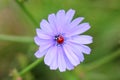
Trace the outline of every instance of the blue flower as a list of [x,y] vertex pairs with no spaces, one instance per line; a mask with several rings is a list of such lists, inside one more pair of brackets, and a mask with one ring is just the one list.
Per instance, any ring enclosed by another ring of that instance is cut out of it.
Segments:
[[71,70],[81,62],[83,62],[84,58],[84,57],[83,53],[88,54],[90,54],[91,50],[86,44],[88,44],[92,43],[92,37],[87,35],[80,35],[83,33],[89,29],[90,29],[90,27],[89,23],[80,23],[82,22],[84,18],[83,17],[79,17],[75,19],[72,22],[72,19],[76,11],[71,9],[66,12],[63,10],[59,10],[56,15],[55,13],[49,15],[48,17],[48,21],[44,19],[40,22],[40,25],[41,29],[36,29],[37,36],[34,39],[35,42],[39,47],[38,51],[35,54],[35,55],[37,58],[41,58],[41,57],[45,56],[44,59],[45,64],[49,66],[51,70],[54,70],[59,69],[61,73],[62,72],[67,70]]

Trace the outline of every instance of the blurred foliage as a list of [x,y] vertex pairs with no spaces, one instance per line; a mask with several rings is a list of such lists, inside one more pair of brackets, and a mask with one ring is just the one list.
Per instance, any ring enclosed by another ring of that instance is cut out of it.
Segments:
[[[103,64],[104,62],[104,57],[107,56],[115,54],[116,51],[120,50],[120,0],[18,0],[21,5],[20,5],[15,1],[17,0],[0,0],[0,34],[12,35],[17,36],[24,36],[33,37],[35,34],[35,27],[39,27],[39,23],[43,18],[47,19],[48,14],[52,13],[56,13],[59,9],[63,9],[67,10],[71,8],[76,10],[76,14],[75,14],[74,18],[81,16],[85,17],[84,23],[85,22],[89,22],[92,27],[89,31],[84,34],[88,34],[94,36],[94,43],[89,46],[92,48],[92,53],[89,55],[85,55],[85,61],[78,66],[72,71],[67,71],[63,73],[61,73],[58,71],[51,71],[43,62],[22,77],[18,76],[19,77],[15,79],[21,80],[23,77],[23,80],[120,80],[120,56],[116,56],[111,60],[106,62],[106,63],[92,69],[88,71],[86,66],[94,67],[94,65],[99,64],[99,60],[102,60]],[[19,71],[26,67],[29,63],[30,64],[37,59],[34,57],[34,53],[37,49],[37,46],[33,43],[22,43],[18,42],[0,41],[0,80],[12,80],[12,77],[10,76],[12,73],[17,75],[17,71]],[[91,66],[88,64],[94,63],[96,60],[96,64],[95,64]],[[33,22],[30,18],[31,15],[34,19],[34,21]],[[27,10],[27,12],[24,11]]]

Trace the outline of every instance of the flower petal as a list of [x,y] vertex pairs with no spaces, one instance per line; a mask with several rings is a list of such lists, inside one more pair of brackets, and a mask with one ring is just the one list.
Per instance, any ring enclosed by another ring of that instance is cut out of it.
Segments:
[[90,54],[91,50],[88,46],[84,45],[82,45],[71,43],[69,41],[69,43],[75,50],[76,48],[78,52],[79,50],[80,54],[81,52],[86,54]]
[[82,52],[86,54],[90,54],[91,50],[88,46],[85,45],[81,45]]
[[[80,33],[79,34],[83,33],[90,29],[90,27],[89,23],[83,23],[81,24],[80,24],[78,29],[81,31],[79,31]],[[81,30],[80,28],[81,26]]]
[[52,33],[52,30],[49,23],[45,20],[44,19],[40,22],[40,26],[42,30],[48,33]]
[[56,18],[55,14],[51,14],[48,16],[48,20],[50,24],[51,29],[53,30],[54,34],[57,33],[56,22]]
[[83,62],[84,61],[84,57],[83,53],[79,52],[79,55],[77,52],[76,55],[79,56],[80,62]]
[[63,48],[67,57],[71,63],[75,66],[77,66],[80,62],[78,58],[73,52],[70,48],[72,47],[68,46],[70,45],[64,44]]
[[65,11],[63,10],[59,10],[56,15],[56,20],[57,18],[56,24],[58,31],[61,33],[64,27],[65,21],[64,17],[65,19]]
[[40,39],[51,39],[52,37],[50,35],[46,34],[40,29],[36,29],[37,34]]
[[39,37],[35,36],[34,39],[35,43],[40,46],[40,42]]
[[50,65],[54,59],[55,56],[56,58],[57,50],[57,46],[54,46],[50,47],[46,55],[45,56],[44,61],[46,65]]
[[69,27],[72,28],[77,27],[75,26],[79,25],[79,23],[85,18],[83,17],[79,17],[75,19],[71,22]]
[[82,46],[77,46],[76,44],[68,42],[70,43],[67,43],[71,46],[71,50],[79,57],[80,62],[83,62],[84,61],[84,57],[81,49],[79,48]]
[[64,57],[64,53],[62,48],[60,47],[58,47],[58,65],[60,72],[62,72],[66,70],[66,63]]
[[67,11],[65,19],[66,21],[66,23],[70,23],[75,13],[75,10],[69,9],[71,10]]
[[46,54],[47,50],[41,53],[39,49],[35,54],[35,55],[37,58],[41,58],[42,57]]
[[35,53],[35,55],[38,59],[39,58],[45,55],[45,54],[49,48],[53,46],[54,42],[50,40],[44,40],[38,39],[40,38],[36,36],[35,38],[34,38],[37,45],[42,46],[38,48],[40,49]]
[[90,29],[90,27],[89,23],[84,23],[80,24],[80,25],[73,28],[68,32],[67,36],[73,36],[84,33],[85,32]]
[[56,43],[52,40],[47,40],[41,39],[37,36],[33,38],[35,39],[34,40],[37,45],[40,46],[40,51],[43,51],[48,48],[54,45]]
[[49,41],[47,45],[47,41],[46,44],[42,45],[41,46],[39,49],[41,53],[48,49],[49,48],[53,46],[53,43],[50,42]]
[[69,71],[70,70],[74,69],[74,65],[72,64],[71,63],[68,59],[66,55],[65,54],[64,52],[64,58],[66,62],[66,67]]
[[51,64],[50,65],[50,69],[52,70],[56,70],[58,67],[58,55],[57,53],[53,60]]
[[92,37],[87,35],[79,35],[81,36],[77,36],[73,37],[67,41],[69,41],[77,44],[88,44],[92,43]]

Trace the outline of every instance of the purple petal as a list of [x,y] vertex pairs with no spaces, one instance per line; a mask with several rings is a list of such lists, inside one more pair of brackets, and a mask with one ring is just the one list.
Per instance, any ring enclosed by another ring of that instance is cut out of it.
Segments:
[[45,34],[42,30],[38,29],[36,29],[37,34],[40,39],[50,39],[53,38],[49,35]]
[[73,28],[71,30],[67,35],[68,36],[72,36],[84,33],[85,32],[90,29],[90,27],[89,23],[84,23],[80,24],[80,25]]
[[69,9],[71,10],[67,11],[65,19],[66,21],[66,23],[70,23],[75,13],[75,10]]
[[72,64],[71,63],[68,59],[66,55],[65,54],[64,52],[64,58],[66,62],[66,67],[69,71],[70,70],[74,69],[74,65]]
[[50,48],[49,49],[46,55],[45,56],[44,61],[46,65],[50,65],[56,56],[57,52],[57,46],[54,46]]
[[44,19],[40,22],[40,26],[42,30],[48,33],[52,33],[52,30],[49,23],[45,20]]
[[64,44],[63,48],[67,57],[71,63],[75,66],[77,66],[80,62],[78,58],[73,52],[70,48],[70,46],[66,44]]
[[54,43],[51,42],[51,41],[47,41],[45,42],[41,42],[40,48],[39,49],[41,53],[42,53],[47,50],[51,47],[53,47]]
[[45,55],[48,49],[52,46],[53,46],[54,43],[50,40],[44,40],[38,39],[40,38],[36,36],[34,39],[37,45],[38,44],[40,46],[41,46],[37,52],[35,54],[36,57],[39,58]]
[[56,18],[55,14],[51,14],[48,16],[48,20],[50,24],[51,29],[54,31],[54,34],[57,33],[56,22]]
[[93,42],[91,41],[93,41],[91,36],[85,35],[79,35],[81,36],[77,36],[73,37],[67,41],[69,41],[77,44],[89,44]]
[[56,15],[57,20],[56,23],[57,28],[59,32],[61,32],[63,28],[65,23],[65,18],[64,20],[65,16],[65,11],[63,10],[59,10]]
[[73,46],[74,50],[75,48],[81,53],[82,52],[86,54],[90,54],[91,50],[88,46],[84,45],[80,45],[72,43],[69,42],[70,45]]
[[[90,29],[90,27],[89,23],[84,23],[80,24],[78,30],[79,28],[80,32],[79,34],[83,33]],[[80,28],[81,28],[81,29],[80,30]]]
[[85,45],[81,45],[82,52],[86,54],[90,54],[91,50],[88,46]]
[[80,63],[81,62],[85,61],[84,60],[84,56],[80,51],[78,55],[78,53],[75,54],[79,56]]
[[83,21],[84,17],[79,17],[75,19],[71,22],[69,27],[72,28],[77,27],[75,26],[79,25],[80,22]]
[[64,53],[62,48],[60,47],[58,47],[58,65],[60,72],[62,72],[66,70],[66,63],[64,57]]
[[40,46],[40,42],[39,37],[35,36],[37,37],[34,37],[34,40],[36,44]]
[[42,39],[40,39],[37,35],[35,38],[34,36],[34,40],[37,45],[40,46],[44,47],[45,46],[50,44],[52,46],[54,44],[55,44],[54,40],[50,39],[52,40]]
[[56,54],[56,57],[55,55],[54,59],[50,65],[50,69],[52,70],[56,70],[58,67],[58,54]]
[[74,67],[69,61],[67,62],[66,60],[67,69],[70,70],[74,69]]
[[36,57],[39,58],[43,57],[46,53],[46,51],[42,52],[42,53],[38,50],[35,54]]
[[83,62],[84,61],[84,57],[81,49],[79,48],[82,46],[77,46],[77,45],[69,42],[68,44],[71,46],[71,50],[78,56],[80,61]]

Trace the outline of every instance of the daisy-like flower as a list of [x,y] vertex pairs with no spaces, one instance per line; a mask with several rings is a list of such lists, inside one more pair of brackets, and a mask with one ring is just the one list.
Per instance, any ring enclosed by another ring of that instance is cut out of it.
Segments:
[[75,19],[72,22],[72,19],[76,11],[71,9],[66,12],[63,10],[59,10],[56,15],[55,13],[49,15],[48,17],[48,21],[44,19],[40,22],[40,25],[41,29],[36,29],[37,36],[34,39],[35,42],[39,47],[38,51],[35,54],[35,55],[37,58],[41,58],[41,57],[45,56],[44,59],[45,64],[49,66],[51,70],[54,70],[59,69],[61,73],[62,72],[67,70],[71,70],[81,62],[83,62],[84,58],[84,57],[83,53],[88,54],[90,54],[91,50],[86,44],[88,44],[92,43],[92,37],[87,35],[80,35],[83,33],[89,29],[90,29],[90,27],[89,23],[81,23],[84,18],[83,17],[79,17]]

